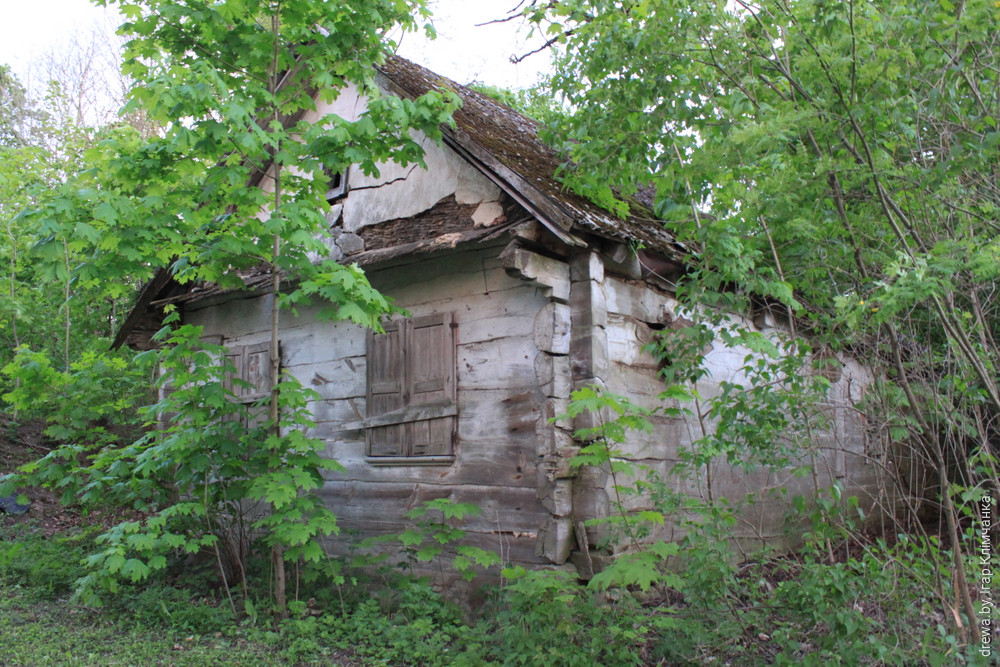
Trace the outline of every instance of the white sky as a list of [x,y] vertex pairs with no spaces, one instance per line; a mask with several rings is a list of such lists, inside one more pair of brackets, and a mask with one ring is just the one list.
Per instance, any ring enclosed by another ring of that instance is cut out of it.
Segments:
[[[428,42],[415,33],[404,35],[400,54],[460,83],[475,81],[510,87],[524,87],[535,83],[539,72],[549,64],[547,54],[537,54],[516,67],[509,62],[510,56],[531,50],[526,44],[527,29],[522,27],[518,33],[519,21],[481,27],[474,25],[503,17],[518,5],[518,0],[429,0],[438,34],[437,41]],[[91,32],[95,26],[106,22],[117,26],[116,13],[93,5],[87,0],[0,0],[0,64],[9,64],[22,79],[26,78],[33,62],[51,50],[64,48],[75,33],[83,36]]]

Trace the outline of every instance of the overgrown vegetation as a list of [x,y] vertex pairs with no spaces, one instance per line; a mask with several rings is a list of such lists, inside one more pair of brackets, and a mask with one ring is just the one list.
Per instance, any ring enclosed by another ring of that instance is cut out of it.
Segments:
[[[817,361],[830,354],[848,354],[870,369],[875,379],[853,406],[867,416],[871,461],[883,471],[881,499],[892,499],[878,508],[893,520],[882,529],[885,548],[866,550],[870,565],[852,553],[841,573],[856,585],[877,587],[876,562],[891,568],[899,535],[912,535],[935,565],[925,576],[921,598],[935,600],[948,634],[962,646],[985,646],[996,637],[995,607],[973,597],[975,555],[995,531],[980,516],[998,497],[997,444],[1000,440],[1000,301],[997,293],[1000,153],[997,23],[1000,9],[996,2],[718,2],[561,0],[530,5],[525,14],[551,37],[558,54],[551,87],[570,111],[552,122],[548,135],[573,161],[563,175],[568,186],[617,211],[628,208],[618,195],[654,187],[657,214],[690,252],[690,271],[677,289],[681,300],[703,321],[715,324],[714,344],[749,334],[730,330],[725,313],[774,312],[800,340],[767,358],[756,377],[729,388],[715,406],[694,406],[694,416],[717,416],[718,430],[701,440],[688,461],[709,473],[716,459],[760,469],[803,454],[800,429],[817,426],[808,417],[808,404],[823,393],[786,386],[788,402],[782,407],[766,387],[795,377],[796,358],[807,376],[809,348]],[[699,355],[668,353],[686,369]],[[834,514],[813,530],[837,530]],[[849,540],[866,545],[865,536],[853,531]]]
[[[535,114],[574,162],[567,183],[612,210],[624,210],[619,194],[655,185],[658,215],[691,251],[690,273],[677,292],[699,322],[653,344],[665,384],[658,415],[687,416],[701,430],[669,481],[629,460],[627,438],[648,426],[649,411],[590,388],[575,393],[570,412],[595,414],[598,426],[575,434],[582,446],[573,466],[602,468],[613,477],[618,514],[605,520],[603,534],[622,554],[585,585],[565,573],[505,568],[480,615],[465,613],[405,572],[413,563],[446,563],[465,576],[500,564],[495,555],[462,545],[462,520],[478,508],[439,500],[413,510],[395,562],[365,557],[366,570],[326,557],[320,539],[336,533],[335,515],[311,494],[334,463],[320,456],[322,443],[307,437],[309,390],[277,371],[278,308],[316,298],[332,303],[329,315],[374,327],[391,306],[354,267],[311,261],[321,251],[326,175],[354,163],[373,173],[381,161],[420,162],[411,127],[437,137],[455,102],[438,93],[412,103],[378,95],[369,67],[386,54],[385,33],[396,24],[412,28],[424,10],[420,2],[151,2],[121,2],[128,21],[127,68],[137,84],[128,108],[144,125],[85,129],[32,100],[6,68],[0,71],[0,213],[2,394],[14,421],[40,417],[59,449],[1,485],[0,496],[23,484],[45,485],[85,509],[111,503],[138,512],[126,522],[48,539],[24,525],[5,527],[0,547],[1,608],[0,663],[96,662],[110,655],[135,663],[292,663],[573,665],[694,664],[987,664],[983,638],[996,635],[997,610],[978,606],[970,589],[981,580],[977,502],[998,497],[998,308],[1000,135],[996,3],[746,3],[572,0],[533,4],[527,11],[563,48],[552,85],[564,108],[533,95],[485,91]],[[869,419],[872,460],[884,468],[885,497],[915,499],[909,506],[878,509],[892,520],[876,531],[837,484],[792,502],[803,544],[797,555],[736,551],[731,537],[743,500],[715,496],[712,475],[723,465],[747,471],[781,469],[811,476],[812,431],[823,428],[827,353],[850,353],[874,373],[869,393],[852,405]],[[161,333],[162,351],[138,358],[104,352],[136,283],[163,268],[180,280],[231,283],[234,268],[259,265],[274,275],[270,393],[254,403],[243,402],[223,349],[200,341],[197,328],[176,324]],[[369,111],[358,120],[289,121],[317,89],[333,93],[349,83],[370,95]],[[708,343],[754,352],[712,398],[697,394]],[[763,306],[779,313],[790,335],[765,336],[730,316]],[[926,488],[909,488],[892,461],[900,453],[933,478]],[[667,520],[684,531],[677,543],[654,539]],[[51,624],[76,630],[54,644]],[[150,399],[155,355],[160,396]],[[679,493],[678,479],[699,492]]]

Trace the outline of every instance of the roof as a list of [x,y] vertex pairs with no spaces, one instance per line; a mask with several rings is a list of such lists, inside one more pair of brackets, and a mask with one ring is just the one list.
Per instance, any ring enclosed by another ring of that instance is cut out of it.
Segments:
[[623,241],[636,241],[653,250],[676,259],[685,253],[664,228],[663,223],[652,218],[647,208],[637,201],[629,202],[634,214],[622,219],[597,206],[585,198],[564,188],[554,177],[563,161],[557,153],[538,138],[539,123],[485,95],[432,72],[421,66],[397,56],[391,56],[379,70],[400,94],[415,98],[434,89],[450,90],[459,96],[463,106],[454,115],[456,128],[445,128],[444,141],[535,215],[563,240],[573,244],[573,231],[584,231]]
[[[475,167],[565,243],[576,246],[590,245],[581,235],[591,234],[624,242],[638,242],[651,251],[673,260],[681,260],[684,250],[641,203],[634,200],[629,202],[633,214],[626,218],[619,218],[564,187],[554,177],[563,161],[557,153],[538,138],[539,123],[488,97],[398,56],[390,56],[384,65],[378,68],[385,86],[401,96],[415,98],[434,89],[453,91],[462,100],[462,107],[454,115],[455,127],[443,129],[443,142]],[[149,337],[149,324],[166,303],[186,301],[232,290],[208,286],[180,285],[173,280],[169,268],[161,268],[150,282],[143,287],[132,310],[116,336],[113,348],[139,337]],[[477,240],[487,232],[472,230],[443,245],[434,239],[413,243],[399,249],[415,252],[431,252],[456,243]],[[243,275],[245,288],[251,290],[265,283],[259,271]],[[367,260],[374,262],[382,257],[379,251],[371,251]]]

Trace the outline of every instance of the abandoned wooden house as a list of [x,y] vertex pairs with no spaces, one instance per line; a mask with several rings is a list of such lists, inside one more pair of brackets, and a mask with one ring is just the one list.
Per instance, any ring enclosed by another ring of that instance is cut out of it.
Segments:
[[[285,314],[281,337],[281,366],[322,395],[313,407],[318,434],[347,472],[332,473],[321,492],[345,527],[367,535],[398,531],[405,524],[404,513],[422,501],[444,496],[478,505],[483,512],[464,526],[476,545],[499,553],[505,562],[533,567],[563,565],[588,575],[598,554],[602,528],[587,521],[613,512],[612,482],[603,470],[568,465],[580,445],[571,435],[578,424],[552,419],[565,413],[572,389],[597,384],[652,409],[663,389],[654,359],[643,348],[659,330],[669,332],[679,319],[671,282],[683,269],[684,252],[656,221],[637,217],[620,219],[561,187],[554,177],[560,158],[536,138],[536,123],[487,97],[400,58],[392,58],[379,70],[380,84],[390,93],[414,97],[440,85],[455,91],[464,103],[440,146],[426,140],[426,170],[386,165],[377,180],[351,170],[332,193],[330,252],[335,258],[363,266],[373,285],[413,315],[389,322],[379,336],[352,324],[318,321],[307,309]],[[248,280],[246,290],[181,289],[163,274],[146,287],[118,340],[133,346],[147,345],[167,300],[178,305],[186,322],[202,325],[206,335],[220,336],[243,370],[268,363],[270,294],[265,279]],[[819,484],[840,480],[852,494],[875,488],[873,467],[866,464],[864,425],[853,407],[867,383],[864,370],[847,360],[836,371],[827,409],[833,417],[824,433]],[[676,490],[704,495],[706,480],[672,479],[679,449],[696,439],[695,425],[680,417],[653,416],[654,432],[633,434],[624,448],[628,456],[654,469]],[[738,498],[764,489],[787,488],[790,494],[809,492],[816,480],[769,472],[749,475],[726,467],[712,476],[713,493]],[[735,536],[749,540],[785,539],[782,526],[787,507],[765,501],[745,510]],[[748,350],[719,348],[707,356],[712,375],[698,382],[701,393],[708,396],[719,381],[731,378]],[[353,119],[362,105],[347,92],[317,111]],[[661,536],[676,537],[675,527],[667,524]]]

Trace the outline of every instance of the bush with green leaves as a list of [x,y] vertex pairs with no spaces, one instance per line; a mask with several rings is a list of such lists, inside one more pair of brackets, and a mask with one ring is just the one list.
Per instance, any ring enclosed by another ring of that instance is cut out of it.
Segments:
[[26,526],[0,527],[0,585],[22,587],[41,599],[53,599],[70,595],[78,578],[85,575],[82,559],[89,549],[93,549],[94,529],[82,533],[47,537],[39,527],[30,524]]
[[[3,486],[38,484],[62,490],[66,499],[88,504],[113,503],[143,511],[144,518],[123,522],[103,532],[97,539],[99,549],[86,559],[90,573],[79,581],[78,593],[88,602],[97,604],[99,591],[117,592],[120,580],[137,582],[166,567],[171,554],[210,551],[224,574],[245,584],[251,538],[283,545],[288,559],[315,562],[326,558],[319,539],[338,530],[333,514],[312,491],[322,484],[321,470],[338,469],[338,463],[322,456],[325,444],[303,434],[312,421],[306,405],[316,396],[287,375],[279,385],[280,423],[275,425],[260,415],[262,406],[241,403],[233,392],[232,368],[225,364],[225,348],[200,343],[201,329],[183,325],[164,331],[163,349],[157,353],[160,373],[161,400],[144,411],[149,425],[160,425],[129,444],[105,443],[98,450],[74,444],[59,448],[41,461],[25,466],[21,474],[6,479]],[[43,362],[33,371],[39,376],[64,377]]]
[[22,420],[41,419],[46,423],[45,435],[56,444],[78,446],[82,449],[95,450],[138,436],[143,421],[138,408],[149,397],[150,364],[133,362],[133,354],[128,351],[109,352],[105,348],[107,341],[99,338],[90,349],[85,351],[66,369],[60,369],[48,354],[21,347],[0,372],[11,390],[1,396],[4,405]]
[[132,496],[135,488],[152,484],[164,494],[152,515],[141,521],[122,523],[100,537],[103,549],[88,560],[94,573],[82,583],[86,591],[98,586],[113,591],[115,575],[136,581],[166,566],[166,553],[178,549],[192,554],[208,547],[215,555],[221,567],[245,583],[249,539],[252,535],[266,543],[283,545],[286,559],[315,562],[326,558],[319,539],[337,531],[335,516],[313,492],[323,483],[322,470],[339,469],[339,464],[321,455],[326,444],[303,433],[312,422],[307,406],[316,394],[286,375],[278,386],[280,423],[274,424],[260,414],[262,406],[241,403],[233,393],[233,367],[219,362],[225,358],[225,348],[200,343],[201,328],[183,325],[166,334],[164,350],[159,355],[163,398],[149,410],[149,416],[168,416],[165,425],[130,446],[105,452],[95,460],[90,481],[81,490]]
[[447,602],[426,583],[403,579],[392,588],[375,591],[370,595],[361,596],[350,606],[339,611],[314,614],[305,613],[282,624],[282,657],[290,661],[300,660],[307,656],[336,650],[353,652],[368,664],[397,664],[439,666],[488,664],[483,655],[485,637],[476,629],[467,625],[456,607]]
[[[643,659],[664,660],[671,664],[699,664],[719,658],[733,664],[982,664],[973,650],[945,626],[953,554],[933,538],[872,539],[864,534],[865,520],[856,497],[846,496],[838,484],[809,498],[785,499],[804,544],[797,556],[767,550],[750,553],[734,550],[734,532],[740,507],[723,498],[681,498],[654,475],[646,474],[625,455],[630,431],[648,428],[646,413],[621,396],[586,388],[574,394],[570,415],[591,411],[598,425],[576,433],[585,444],[573,465],[595,465],[612,473],[619,511],[600,521],[616,529],[618,555],[583,588],[560,572],[506,571],[516,582],[504,589],[502,601],[509,619],[531,619],[531,628],[514,624],[502,630],[498,639],[503,645],[523,644],[527,649],[509,659],[526,664],[571,664],[590,655],[572,631],[605,600],[615,601],[597,624],[610,653],[601,660],[629,660],[638,654],[613,652],[618,630],[631,623],[631,640],[644,646]],[[675,474],[690,475],[719,458],[744,466],[784,466],[796,450],[787,442],[768,449],[765,435],[779,433],[791,398],[804,394],[799,413],[804,418],[825,385],[793,379],[783,386],[767,373],[755,374],[763,365],[750,368],[742,400],[720,399],[719,429],[706,434],[688,465],[677,466]],[[685,536],[677,543],[656,542],[650,535],[667,517],[683,530]],[[644,494],[653,510],[625,512],[620,499],[627,494]],[[561,654],[551,649],[542,637],[555,632],[570,649]],[[740,429],[734,433],[725,420],[740,412]],[[670,367],[691,381],[691,371],[676,363]],[[739,446],[740,439],[755,439],[765,447]],[[770,386],[776,395],[764,398],[758,386]],[[790,372],[803,361],[792,357],[785,372]],[[962,495],[959,501],[981,496],[981,492]],[[745,451],[746,460],[732,459]]]

